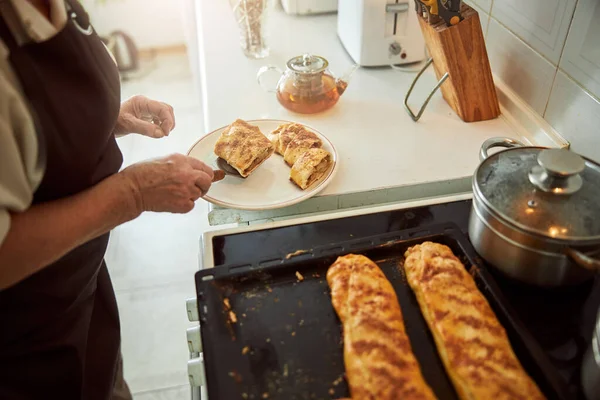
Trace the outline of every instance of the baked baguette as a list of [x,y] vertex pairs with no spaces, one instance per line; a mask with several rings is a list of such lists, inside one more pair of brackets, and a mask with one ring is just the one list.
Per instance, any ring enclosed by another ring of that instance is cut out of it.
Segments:
[[536,385],[523,369],[512,349],[505,331],[499,322],[484,296],[479,291],[472,277],[458,259],[447,246],[430,242],[425,242],[408,249],[405,254],[404,267],[408,282],[415,294],[424,317],[432,333],[440,356],[459,396],[462,399],[543,399],[544,397]]
[[433,392],[422,377],[418,362],[412,352],[410,342],[405,330],[401,310],[394,289],[378,266],[368,258],[360,255],[350,254],[339,258],[327,271],[327,280],[330,287],[333,305],[343,325],[344,355],[344,362],[352,399],[361,400],[436,399]]
[[225,129],[216,143],[214,149],[215,154],[223,159],[230,165],[238,171],[242,177],[247,177],[261,164],[269,158],[274,153],[274,147],[267,137],[263,135],[259,128],[244,121],[238,119]]
[[316,181],[326,174],[330,167],[332,162],[330,153],[323,149],[319,148],[313,148],[305,151],[296,161],[290,171],[290,179],[303,190],[307,189],[309,187]]

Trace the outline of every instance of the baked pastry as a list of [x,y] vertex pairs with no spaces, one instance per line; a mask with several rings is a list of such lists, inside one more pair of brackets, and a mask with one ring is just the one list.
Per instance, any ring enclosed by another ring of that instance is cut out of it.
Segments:
[[333,306],[343,325],[344,364],[352,399],[359,400],[435,399],[433,392],[422,377],[419,365],[412,351],[409,339],[405,331],[401,310],[394,289],[378,266],[365,256],[350,254],[337,259],[327,272],[327,281],[330,286]]
[[405,254],[404,268],[408,282],[415,294],[424,317],[432,333],[440,356],[458,394],[461,399],[543,399],[544,397],[532,379],[527,375],[513,351],[505,331],[497,319],[486,299],[479,291],[472,277],[458,259],[447,246],[430,242],[425,242],[408,249]]
[[263,135],[259,128],[242,120],[238,119],[226,128],[217,141],[214,148],[214,153],[223,159],[230,165],[238,171],[242,177],[247,177],[261,164],[271,156],[274,151],[274,147],[267,137]]
[[322,148],[322,141],[312,132],[306,130],[298,133],[287,146],[284,153],[284,160],[290,167],[308,150],[312,148]]
[[290,173],[290,179],[299,187],[304,190],[311,186],[316,181],[326,174],[330,167],[332,162],[331,154],[325,150],[320,148],[312,148],[305,151],[297,160],[292,167]]
[[312,133],[316,137],[313,133],[307,130],[303,125],[295,123],[291,123],[289,124],[283,124],[279,126],[276,130],[272,132],[271,137],[271,141],[273,144],[277,153],[283,156],[288,145],[298,133],[306,131]]

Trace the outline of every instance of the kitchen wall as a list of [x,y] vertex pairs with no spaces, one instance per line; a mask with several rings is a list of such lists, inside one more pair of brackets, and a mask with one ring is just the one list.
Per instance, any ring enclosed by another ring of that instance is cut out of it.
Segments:
[[186,40],[184,12],[184,0],[80,0],[88,12],[96,30],[101,35],[106,35],[116,30],[121,30],[132,36],[138,48],[143,49],[167,47],[185,44]]
[[495,77],[501,79],[570,142],[574,150],[600,162],[600,0],[466,0],[479,12],[486,40],[488,54]]

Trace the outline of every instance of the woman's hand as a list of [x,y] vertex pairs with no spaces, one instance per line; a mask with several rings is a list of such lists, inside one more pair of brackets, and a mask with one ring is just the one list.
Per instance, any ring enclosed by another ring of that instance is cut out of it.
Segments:
[[122,103],[119,115],[114,132],[115,136],[122,136],[131,133],[135,133],[154,138],[160,138],[168,135],[175,126],[175,119],[173,109],[170,105],[138,95],[133,97]]
[[192,210],[196,200],[206,194],[210,187],[214,174],[211,168],[197,159],[179,154],[174,154],[167,157],[134,164],[120,172],[131,184],[138,214],[144,211],[170,212],[177,213],[186,213]]

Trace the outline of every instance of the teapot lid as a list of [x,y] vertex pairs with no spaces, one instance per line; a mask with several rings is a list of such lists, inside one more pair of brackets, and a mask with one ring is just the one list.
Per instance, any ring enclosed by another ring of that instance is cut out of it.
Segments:
[[302,55],[294,57],[287,62],[287,67],[291,70],[298,73],[305,74],[314,74],[322,72],[328,67],[328,61],[324,58],[320,56],[316,56],[307,53]]

